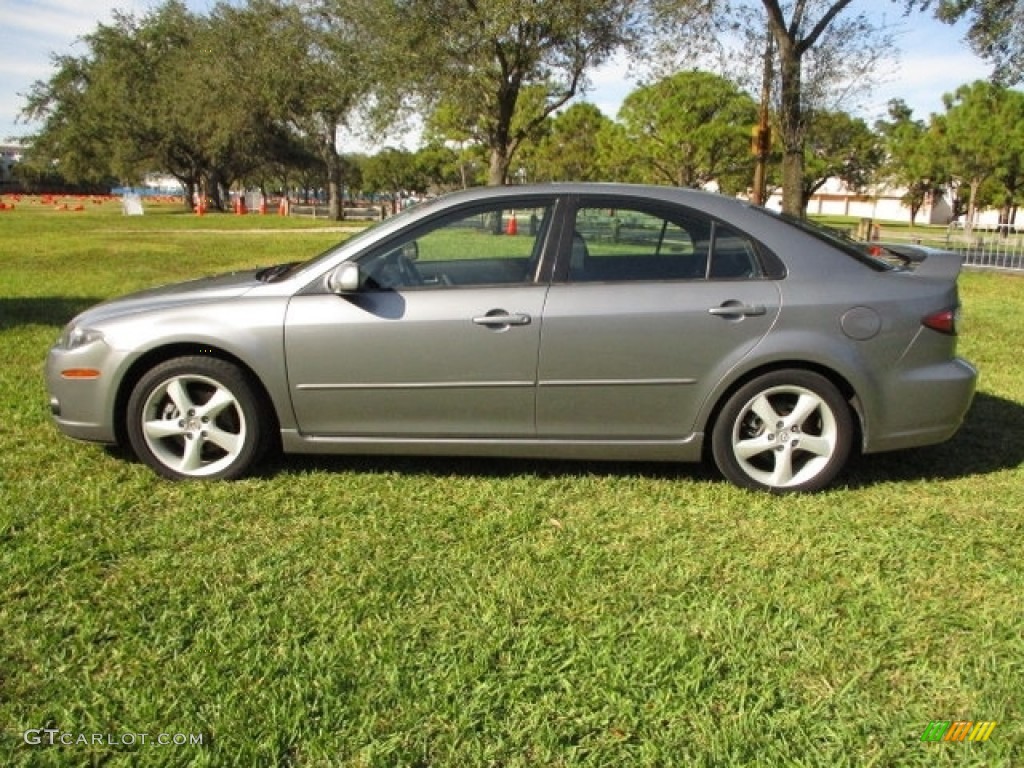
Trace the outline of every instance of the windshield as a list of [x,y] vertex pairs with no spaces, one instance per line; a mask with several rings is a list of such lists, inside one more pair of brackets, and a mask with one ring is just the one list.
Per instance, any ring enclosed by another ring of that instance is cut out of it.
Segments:
[[426,204],[421,204],[406,209],[392,217],[370,223],[366,228],[331,246],[326,250],[307,260],[292,262],[275,266],[262,270],[257,274],[257,278],[265,282],[275,282],[285,280],[301,270],[314,265],[320,260],[331,256],[341,247],[348,247],[370,237],[374,233],[379,229],[385,226],[401,226],[404,221],[412,216],[413,212],[419,213]]

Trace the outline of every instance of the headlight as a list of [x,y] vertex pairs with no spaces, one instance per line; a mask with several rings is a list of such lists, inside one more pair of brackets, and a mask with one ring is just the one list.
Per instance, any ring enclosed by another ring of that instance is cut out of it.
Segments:
[[59,347],[65,350],[72,350],[86,345],[102,339],[104,335],[99,331],[80,327],[70,323],[63,331],[60,336],[57,343]]

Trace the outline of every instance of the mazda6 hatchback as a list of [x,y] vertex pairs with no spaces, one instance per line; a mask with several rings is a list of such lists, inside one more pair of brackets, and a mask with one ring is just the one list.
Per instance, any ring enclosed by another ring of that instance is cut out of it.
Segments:
[[939,443],[955,434],[972,400],[977,371],[956,355],[958,256],[922,248],[876,255],[823,229],[726,197],[678,188],[569,184],[475,189],[433,200],[370,228],[316,258],[147,290],[93,307],[72,320],[48,355],[46,370],[51,409],[59,429],[75,439],[123,445],[166,479],[230,479],[247,473],[272,449],[289,453],[400,454],[685,462],[712,459],[726,479],[747,488],[807,492],[832,483],[854,450],[870,453]]

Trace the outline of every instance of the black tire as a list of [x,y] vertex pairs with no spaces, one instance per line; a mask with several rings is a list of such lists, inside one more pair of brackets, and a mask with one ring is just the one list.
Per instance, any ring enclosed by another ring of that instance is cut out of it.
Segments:
[[267,443],[271,425],[259,398],[246,373],[237,366],[224,360],[202,356],[187,356],[169,360],[156,366],[144,374],[134,388],[127,404],[127,432],[132,447],[138,457],[160,475],[173,480],[194,479],[234,479],[246,474],[261,457]]
[[739,388],[725,403],[712,429],[712,450],[716,465],[726,478],[740,487],[777,492],[803,492],[820,490],[830,484],[843,468],[850,454],[854,431],[851,409],[835,386],[820,374],[799,370],[781,370],[762,375]]

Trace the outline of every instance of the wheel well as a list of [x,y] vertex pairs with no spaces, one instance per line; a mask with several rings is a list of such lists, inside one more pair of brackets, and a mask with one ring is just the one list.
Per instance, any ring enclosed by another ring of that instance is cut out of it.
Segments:
[[[822,376],[828,380],[838,389],[850,408],[854,429],[853,443],[854,447],[862,445],[863,431],[863,415],[859,400],[855,390],[845,378],[830,368],[806,361],[778,361],[749,371],[732,383],[729,388],[720,395],[709,415],[705,429],[705,435],[711,436],[724,405],[735,392],[752,380],[765,374],[781,370],[800,370],[812,372]],[[704,452],[709,454],[711,447],[711,440],[707,438],[704,442]]]
[[265,412],[273,421],[268,431],[268,435],[273,435],[275,441],[279,441],[279,429],[276,412],[269,394],[260,379],[251,368],[238,358],[224,350],[206,345],[191,343],[181,343],[161,347],[151,350],[134,362],[122,378],[115,398],[113,420],[116,440],[118,445],[125,449],[129,448],[126,425],[126,413],[128,400],[137,383],[147,371],[160,364],[174,358],[192,355],[204,355],[232,363],[245,373],[260,400]]

